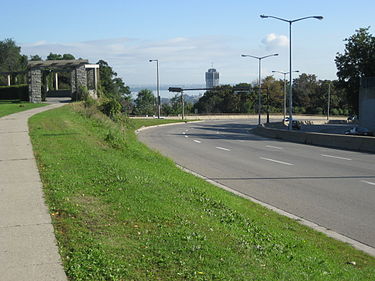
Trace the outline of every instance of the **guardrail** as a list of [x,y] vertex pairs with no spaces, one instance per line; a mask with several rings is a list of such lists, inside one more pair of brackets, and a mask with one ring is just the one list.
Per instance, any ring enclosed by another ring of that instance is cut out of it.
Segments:
[[375,153],[375,137],[359,136],[353,136],[321,133],[309,132],[291,131],[272,128],[268,128],[260,126],[251,130],[251,132],[261,136],[266,137],[280,139],[294,142],[299,143],[329,147],[350,150],[369,152]]

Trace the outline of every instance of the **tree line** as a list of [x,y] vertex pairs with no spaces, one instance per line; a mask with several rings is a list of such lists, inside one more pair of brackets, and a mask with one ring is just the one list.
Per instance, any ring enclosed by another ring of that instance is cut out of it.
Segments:
[[[360,78],[375,76],[375,38],[369,31],[370,27],[357,29],[355,34],[345,39],[345,49],[343,53],[337,53],[335,59],[338,79],[333,81],[317,79],[316,75],[303,73],[293,80],[292,90],[293,94],[293,104],[295,113],[318,114],[327,114],[328,91],[330,87],[331,114],[358,114],[358,101],[360,82]],[[185,112],[212,113],[258,113],[257,103],[258,94],[256,86],[244,83],[236,85],[222,85],[206,92],[194,105],[190,103],[185,104]],[[156,111],[156,99],[151,90],[145,89],[138,92],[137,96],[133,101],[129,88],[106,61],[100,60],[96,63],[100,65],[99,72],[100,76],[99,89],[100,94],[119,103],[123,112],[130,115],[153,115]],[[20,72],[26,70],[28,60],[43,60],[39,55],[26,56],[21,54],[21,48],[11,39],[0,40],[0,72]],[[272,76],[268,76],[262,80],[262,111],[268,111],[273,113],[282,112],[284,96],[284,80],[276,79]],[[163,104],[161,110],[163,115],[175,115],[182,112],[182,100],[180,95],[175,95],[168,104]],[[50,53],[46,60],[59,60],[76,59],[72,54],[58,54]],[[60,88],[69,88],[70,78],[68,74],[60,74]],[[13,78],[19,83],[27,83],[26,75],[17,75]],[[3,74],[0,78],[0,84],[7,84],[6,78]],[[48,81],[50,89],[54,86],[52,77]],[[236,91],[238,87],[246,87],[248,91]]]

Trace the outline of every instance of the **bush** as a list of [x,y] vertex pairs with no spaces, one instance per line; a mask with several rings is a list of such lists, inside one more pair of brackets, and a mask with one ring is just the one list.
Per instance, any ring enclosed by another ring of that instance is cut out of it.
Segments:
[[11,100],[18,99],[24,101],[29,101],[29,96],[28,85],[22,84],[23,85],[4,86],[0,86],[0,100]]
[[338,109],[334,108],[330,110],[330,114],[333,115],[339,115],[340,113]]
[[117,101],[113,99],[104,99],[99,107],[100,111],[109,117],[113,120],[117,119],[121,112],[122,107],[120,103]]

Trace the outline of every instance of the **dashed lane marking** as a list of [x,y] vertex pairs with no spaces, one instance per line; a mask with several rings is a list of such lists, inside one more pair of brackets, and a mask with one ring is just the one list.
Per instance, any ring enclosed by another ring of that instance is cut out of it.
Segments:
[[353,159],[342,157],[336,156],[324,154],[320,154],[321,156],[331,158],[342,160],[352,161],[351,160]]
[[217,149],[227,151],[231,151],[231,150],[226,148],[220,147],[216,147]]
[[295,164],[290,163],[277,160],[268,158],[260,157],[260,159],[276,163],[280,164],[287,165],[291,166]]

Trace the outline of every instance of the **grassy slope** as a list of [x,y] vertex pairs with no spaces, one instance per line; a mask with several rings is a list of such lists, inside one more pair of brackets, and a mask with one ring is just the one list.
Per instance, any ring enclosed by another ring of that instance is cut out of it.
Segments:
[[[372,280],[375,275],[375,259],[286,218],[224,191],[176,168],[173,162],[148,149],[138,141],[130,128],[121,132],[109,121],[86,117],[73,111],[71,105],[59,109],[36,115],[30,121],[31,135],[58,241],[66,272],[71,280]],[[140,126],[135,119],[134,127]],[[355,265],[347,263],[356,261]]]
[[1,101],[0,99],[0,117],[14,113],[26,110],[43,106],[47,105],[39,103],[39,104],[25,102],[13,101]]

